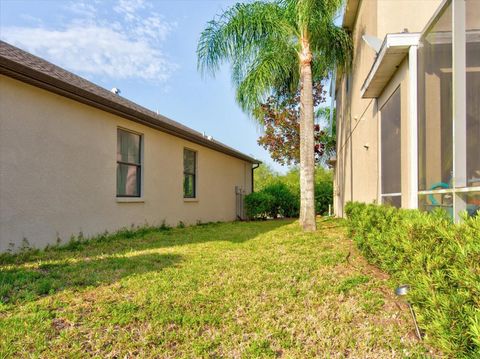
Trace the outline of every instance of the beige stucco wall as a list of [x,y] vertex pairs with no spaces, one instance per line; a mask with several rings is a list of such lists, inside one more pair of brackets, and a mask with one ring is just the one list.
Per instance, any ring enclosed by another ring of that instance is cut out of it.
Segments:
[[[403,32],[405,29],[409,32],[421,32],[424,28],[442,2],[442,0],[378,0],[378,6],[377,10],[378,22],[377,37],[383,39],[386,34]],[[369,1],[377,1],[375,0],[366,0]]]
[[[383,40],[386,34],[403,32],[405,28],[410,32],[418,32],[422,31],[441,3],[441,0],[366,0],[360,2],[352,32],[354,51],[352,69],[349,75],[343,74],[343,78],[339,82],[336,95],[337,107],[337,162],[335,172],[335,187],[334,205],[335,215],[344,216],[344,206],[349,200],[371,203],[380,201],[379,130],[379,99],[361,99],[361,88],[375,60],[375,51],[368,46],[362,39],[363,34],[371,35]],[[393,77],[389,86],[395,88],[402,82],[402,169],[407,166],[406,153],[408,149],[408,120],[408,94],[408,58]],[[409,191],[407,169],[404,176],[402,172],[402,190]],[[351,79],[349,92],[346,85],[348,75]],[[391,91],[386,88],[385,93]]]
[[[89,236],[134,225],[158,225],[164,220],[171,225],[176,225],[180,220],[190,225],[199,222],[236,220],[235,186],[240,186],[249,193],[251,189],[251,164],[244,161],[102,111],[2,75],[0,85],[0,251],[8,250],[11,242],[18,248],[25,238],[31,246],[42,247],[60,238],[63,242],[80,233]],[[116,151],[118,126],[143,134],[143,202],[121,203],[116,201]],[[183,147],[195,149],[198,153],[197,201],[187,202],[183,200]]]
[[[354,55],[350,75],[344,75],[337,93],[337,158],[335,186],[334,208],[336,215],[343,216],[343,208],[345,203],[353,200],[371,202],[377,198],[377,179],[378,175],[377,156],[377,123],[375,119],[376,107],[376,102],[369,99],[361,99],[360,94],[361,88],[375,58],[375,52],[361,39],[364,34],[376,36],[377,28],[377,1],[362,1],[359,7],[356,24],[352,33],[352,37],[354,48]],[[347,80],[349,84],[347,91]],[[368,145],[368,149],[363,146]]]

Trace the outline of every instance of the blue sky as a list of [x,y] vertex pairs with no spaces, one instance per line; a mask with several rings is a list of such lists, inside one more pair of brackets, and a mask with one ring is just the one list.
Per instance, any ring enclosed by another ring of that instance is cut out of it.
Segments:
[[0,0],[0,38],[48,60],[108,89],[115,87],[121,89],[121,95],[139,104],[206,134],[239,150],[271,165],[282,173],[285,169],[273,162],[266,151],[256,144],[260,131],[257,124],[241,111],[235,102],[234,90],[230,80],[230,74],[226,66],[214,77],[202,78],[196,67],[196,47],[199,35],[208,21],[237,1],[226,0],[162,0],[150,1],[144,0],[34,1]]

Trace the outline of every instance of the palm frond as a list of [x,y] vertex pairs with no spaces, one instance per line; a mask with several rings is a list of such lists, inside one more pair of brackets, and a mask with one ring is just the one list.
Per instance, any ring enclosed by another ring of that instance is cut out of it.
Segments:
[[326,71],[331,70],[334,66],[341,67],[348,70],[350,68],[353,49],[350,34],[344,29],[334,24],[333,21],[326,21],[317,31],[316,36],[312,36],[311,43],[312,49],[316,58],[314,61],[314,65],[323,67]]
[[255,108],[261,103],[265,101],[268,96],[273,95],[280,89],[286,88],[294,93],[299,83],[298,62],[298,57],[295,48],[290,46],[281,46],[277,44],[270,48],[265,48],[261,50],[256,58],[245,71],[244,76],[238,79],[237,88],[237,101],[244,111],[255,114]]
[[296,26],[302,34],[307,35],[310,39],[312,35],[316,33],[315,28],[321,26],[324,21],[333,21],[335,15],[339,10],[342,4],[343,0],[281,0],[282,5],[293,13],[296,20]]
[[336,65],[348,66],[351,52],[350,37],[345,31],[334,24],[334,19],[342,0],[285,0],[263,1],[259,0],[251,3],[238,3],[208,23],[200,38],[197,49],[199,71],[213,75],[225,61],[231,64],[232,81],[236,88],[237,101],[243,110],[258,118],[258,107],[267,97],[286,90],[297,91],[299,84],[299,56],[302,37],[308,39],[313,55],[312,69],[314,79],[318,80],[325,77],[328,71]]
[[292,30],[282,14],[283,9],[276,3],[258,1],[251,3],[238,3],[215,19],[209,22],[200,37],[197,49],[198,65],[199,70],[203,73],[209,71],[212,75],[216,72],[223,61],[242,62],[249,62],[255,57],[257,50],[274,41],[284,41],[291,34]]

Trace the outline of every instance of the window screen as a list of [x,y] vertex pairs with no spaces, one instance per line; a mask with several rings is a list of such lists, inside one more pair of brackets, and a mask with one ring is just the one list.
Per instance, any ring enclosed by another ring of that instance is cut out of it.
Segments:
[[383,202],[397,206],[401,205],[401,115],[401,102],[400,88],[397,89],[387,101],[381,110],[381,176],[382,194]]
[[437,22],[422,40],[418,53],[418,121],[419,127],[418,131],[419,159],[419,190],[434,190],[440,188],[450,188],[452,183],[453,161],[453,133],[452,84],[452,9],[449,5]]

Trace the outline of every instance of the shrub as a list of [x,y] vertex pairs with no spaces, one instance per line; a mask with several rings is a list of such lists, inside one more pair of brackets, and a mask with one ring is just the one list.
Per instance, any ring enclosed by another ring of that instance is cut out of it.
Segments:
[[[295,204],[287,212],[286,217],[298,217],[300,204],[300,173],[299,168],[295,167],[291,168],[286,174],[280,174],[276,172],[269,166],[262,164],[255,172],[254,180],[255,184],[254,187],[256,191],[261,191],[271,186],[275,187],[279,183],[285,184],[295,198]],[[323,215],[327,213],[329,204],[333,204],[333,171],[317,166],[315,170],[315,204],[316,214],[321,214]]]
[[333,202],[333,182],[329,181],[319,181],[315,183],[315,206],[316,214],[320,214],[323,215],[328,213],[329,204],[331,205]]
[[245,208],[247,217],[251,219],[265,219],[269,214],[271,210],[274,200],[273,196],[263,191],[249,193],[245,198]]
[[358,247],[369,261],[388,272],[398,284],[410,284],[409,300],[416,308],[419,324],[426,334],[426,340],[437,347],[450,357],[480,357],[480,216],[465,218],[461,224],[454,224],[444,214],[439,212],[432,214],[383,206],[349,203],[346,207],[348,230]]
[[279,216],[291,218],[294,217],[298,217],[299,213],[299,209],[300,201],[299,196],[289,189],[287,185],[281,182],[276,182],[266,186],[262,191],[267,194],[272,196],[273,200],[270,207],[268,215],[273,218],[277,218]]
[[[245,199],[245,203],[247,215],[250,219],[264,219],[268,217],[273,218],[280,216],[288,218],[294,218],[299,216],[300,202],[300,191],[299,187],[281,180],[277,180],[265,186],[259,191],[255,192],[260,195],[247,195]],[[333,184],[328,181],[320,181],[315,183],[315,208],[316,214],[327,214],[329,205],[333,200]],[[258,208],[253,208],[258,205]]]

